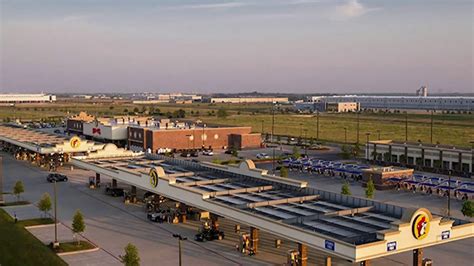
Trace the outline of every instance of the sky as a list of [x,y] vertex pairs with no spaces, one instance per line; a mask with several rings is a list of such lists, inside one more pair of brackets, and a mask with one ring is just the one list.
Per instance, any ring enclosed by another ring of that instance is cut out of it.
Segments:
[[422,85],[427,85],[431,93],[474,93],[473,80],[473,1],[469,0],[184,0],[127,1],[121,0],[0,0],[1,15],[0,26],[0,92],[85,92],[195,92],[199,93],[228,92],[343,93],[412,93]]

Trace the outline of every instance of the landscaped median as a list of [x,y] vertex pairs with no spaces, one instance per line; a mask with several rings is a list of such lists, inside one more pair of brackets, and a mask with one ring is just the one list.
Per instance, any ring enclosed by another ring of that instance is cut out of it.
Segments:
[[63,260],[50,249],[26,230],[23,225],[19,223],[15,224],[14,220],[2,209],[0,209],[0,243],[2,243],[0,246],[0,265],[67,265]]
[[[60,243],[58,248],[54,249],[54,250],[59,256],[66,255],[78,254],[81,253],[94,251],[99,250],[99,248],[91,243],[87,241],[82,241],[82,240],[78,242],[76,241],[72,242]],[[52,244],[51,243],[50,248],[52,248]]]
[[19,206],[22,205],[28,205],[31,203],[28,201],[13,201],[11,202],[0,203],[0,207]]

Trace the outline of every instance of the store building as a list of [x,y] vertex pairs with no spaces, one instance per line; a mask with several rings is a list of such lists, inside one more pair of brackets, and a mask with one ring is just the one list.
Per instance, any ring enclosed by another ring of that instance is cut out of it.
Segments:
[[6,103],[10,104],[19,103],[40,103],[55,102],[56,100],[56,96],[42,93],[38,94],[0,94],[0,103]]
[[387,140],[381,140],[379,141],[370,141],[366,150],[366,157],[371,160],[389,163],[396,163],[413,167],[419,169],[439,171],[439,172],[446,173],[450,170],[454,173],[465,176],[469,176],[473,175],[474,157],[473,159],[474,149],[456,147],[447,145],[441,145],[420,143],[406,142]]

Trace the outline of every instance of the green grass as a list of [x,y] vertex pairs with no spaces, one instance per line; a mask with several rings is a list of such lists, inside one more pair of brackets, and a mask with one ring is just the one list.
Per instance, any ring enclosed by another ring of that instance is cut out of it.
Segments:
[[85,241],[80,240],[82,241],[79,241],[79,246],[78,243],[76,241],[72,242],[60,243],[60,245],[58,249],[56,251],[60,253],[63,252],[69,252],[78,251],[87,250],[95,248],[96,247],[89,242]]
[[[463,114],[457,115],[444,115],[438,114],[434,116],[433,137],[433,143],[449,144],[461,147],[470,147],[470,143],[474,138],[474,115]],[[403,114],[361,114],[360,119],[359,141],[363,143],[366,141],[366,132],[371,132],[370,140],[375,140],[379,137],[377,130],[380,130],[380,139],[388,139],[405,141],[405,119]],[[319,120],[319,139],[332,142],[344,142],[345,138],[344,128],[347,128],[347,141],[354,143],[357,137],[357,119],[355,114],[321,114]],[[317,120],[316,116],[312,115],[279,114],[275,116],[275,122],[274,131],[275,135],[303,136],[316,138],[316,130]],[[229,125],[252,126],[254,132],[262,132],[262,119],[263,121],[263,132],[267,133],[271,132],[271,126],[272,116],[267,114],[253,115],[232,115],[226,118],[210,117],[201,117],[204,121],[210,124],[221,125]],[[416,141],[420,140],[424,143],[430,143],[430,122],[429,115],[410,114],[408,125],[408,141]]]
[[45,245],[28,232],[22,225],[13,223],[13,220],[4,210],[0,209],[0,265],[15,265],[30,266],[28,265],[36,266],[43,265],[47,266],[64,265],[68,265],[59,257]]
[[[219,103],[215,104],[205,103],[181,104],[164,103],[153,105],[154,109],[158,107],[163,114],[181,109],[186,110],[186,118],[200,119],[209,124],[224,125],[252,126],[254,132],[262,132],[262,119],[265,132],[270,132],[272,118],[270,114],[272,104],[225,104]],[[113,103],[109,102],[98,103],[76,102],[59,102],[51,104],[20,104],[14,107],[0,106],[0,119],[9,118],[19,118],[24,120],[60,117],[85,111],[95,115],[124,115],[124,108],[131,112],[136,107],[141,111],[144,107],[149,109],[150,105],[134,105],[130,103],[122,102]],[[461,147],[470,147],[470,143],[474,138],[474,114],[443,114],[438,112],[434,115],[433,138],[433,143],[449,144]],[[381,139],[405,140],[405,113],[361,113],[360,120],[359,142],[366,142],[365,132],[371,132],[370,140],[374,140],[378,138],[377,130],[379,130]],[[348,113],[335,114],[321,113],[320,118],[320,130],[319,139],[332,142],[344,142],[344,127],[347,127],[347,142],[356,142],[356,115]],[[277,114],[275,120],[275,135],[304,136],[306,130],[306,136],[316,138],[316,115],[299,115],[291,113],[287,114]],[[430,113],[426,112],[408,113],[408,140],[415,142],[419,140],[425,143],[430,143]],[[218,118],[215,114],[221,108],[226,109],[230,116],[226,118]],[[281,106],[283,110],[291,106]],[[212,115],[208,113],[215,111]]]
[[18,221],[17,224],[22,226],[24,227],[40,225],[50,224],[54,224],[54,220],[50,218],[37,218],[35,219],[31,219]]
[[0,206],[5,207],[12,206],[27,205],[31,203],[28,201],[15,201],[13,202],[7,202],[0,204]]

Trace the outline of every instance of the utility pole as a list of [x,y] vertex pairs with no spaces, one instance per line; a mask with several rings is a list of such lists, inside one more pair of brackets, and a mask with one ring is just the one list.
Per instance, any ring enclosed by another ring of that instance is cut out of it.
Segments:
[[366,135],[366,145],[367,145],[366,150],[367,154],[366,159],[368,162],[370,158],[370,153],[369,155],[370,151],[369,142],[369,137],[371,133],[369,132],[367,132]]
[[188,237],[184,237],[179,234],[173,234],[173,237],[178,238],[179,257],[179,266],[182,266],[182,244],[181,242],[188,239],[186,238]]
[[344,143],[347,144],[347,127],[344,127]]
[[360,122],[360,112],[357,112],[357,138],[356,143],[359,144],[359,138]]
[[[274,130],[275,118],[275,104],[272,104],[272,121],[271,138],[271,142],[273,143]],[[275,147],[272,145],[273,146],[272,151],[272,173],[275,174]]]
[[382,139],[380,137],[380,130],[377,130],[378,138],[378,140]]
[[53,246],[53,248],[55,248],[59,247],[58,237],[57,226],[57,182],[55,181],[53,181],[54,187],[54,220],[55,236]]
[[450,205],[451,191],[451,170],[449,170],[448,173],[448,203],[447,201],[448,207],[448,212],[447,214],[449,218],[450,216],[450,211],[451,203]]
[[264,134],[264,120],[261,120],[261,133]]
[[405,111],[405,142],[408,142],[408,113],[409,112]]
[[431,119],[429,120],[431,120],[430,127],[430,142],[432,145],[433,141],[433,110],[431,110],[431,116],[430,114]]
[[316,136],[316,140],[319,141],[319,110],[317,110],[317,129]]

